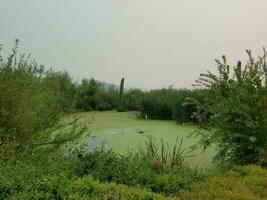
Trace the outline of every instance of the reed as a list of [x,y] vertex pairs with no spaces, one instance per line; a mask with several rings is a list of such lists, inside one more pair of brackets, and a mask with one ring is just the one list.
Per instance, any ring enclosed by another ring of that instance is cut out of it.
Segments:
[[179,137],[177,137],[173,146],[170,146],[168,142],[166,142],[162,139],[160,139],[160,142],[157,142],[155,138],[150,135],[148,135],[144,146],[140,146],[138,153],[139,158],[145,160],[149,161],[153,166],[159,170],[168,171],[172,171],[181,169],[185,164],[185,160],[188,158],[195,156],[194,151],[195,153],[196,147],[189,148],[187,147],[183,148],[183,138],[179,139]]

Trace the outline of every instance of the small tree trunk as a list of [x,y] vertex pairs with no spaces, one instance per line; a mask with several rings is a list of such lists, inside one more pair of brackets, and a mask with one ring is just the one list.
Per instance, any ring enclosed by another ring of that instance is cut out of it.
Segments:
[[120,87],[119,100],[120,101],[119,104],[119,111],[122,112],[124,111],[124,94],[123,96],[124,88],[124,78],[122,78],[120,83]]

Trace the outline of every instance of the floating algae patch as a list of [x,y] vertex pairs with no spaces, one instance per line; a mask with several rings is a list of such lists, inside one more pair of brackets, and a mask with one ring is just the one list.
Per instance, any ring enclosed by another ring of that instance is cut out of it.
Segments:
[[[138,119],[136,116],[136,112],[124,112],[108,111],[106,112],[86,112],[78,113],[67,116],[67,118],[70,118],[79,116],[83,122],[87,125],[89,130],[90,130],[91,136],[80,140],[79,143],[81,147],[85,143],[85,149],[89,152],[93,151],[102,147],[106,149],[111,149],[120,154],[126,154],[129,150],[132,151],[137,150],[146,140],[148,135],[150,135],[160,142],[161,138],[171,146],[174,145],[176,138],[183,139],[183,148],[189,147],[198,143],[200,138],[189,136],[196,130],[196,126],[192,125],[178,125],[174,120],[150,120]],[[197,156],[192,158],[188,159],[188,163],[193,166],[207,167],[212,165],[212,160],[216,152],[215,147],[209,147],[204,153],[200,152],[196,152]]]

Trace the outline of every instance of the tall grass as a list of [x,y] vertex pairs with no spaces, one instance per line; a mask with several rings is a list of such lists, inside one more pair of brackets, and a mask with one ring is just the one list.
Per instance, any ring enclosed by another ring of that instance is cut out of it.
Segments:
[[141,159],[150,161],[151,163],[156,169],[166,171],[173,171],[181,169],[184,165],[186,159],[195,156],[194,151],[195,153],[196,147],[188,148],[183,148],[183,138],[179,139],[179,137],[177,137],[173,146],[171,146],[166,142],[162,139],[158,142],[150,135],[148,135],[144,146],[140,146],[139,150],[137,154],[140,158]]

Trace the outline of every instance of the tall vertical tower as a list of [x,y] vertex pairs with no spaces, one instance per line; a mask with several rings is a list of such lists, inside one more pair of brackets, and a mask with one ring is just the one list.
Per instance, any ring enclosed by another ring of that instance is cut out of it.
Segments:
[[122,78],[120,83],[120,87],[119,100],[119,111],[122,112],[124,111],[124,93],[123,95],[124,89],[124,80],[126,79]]

